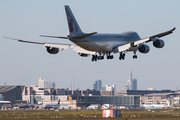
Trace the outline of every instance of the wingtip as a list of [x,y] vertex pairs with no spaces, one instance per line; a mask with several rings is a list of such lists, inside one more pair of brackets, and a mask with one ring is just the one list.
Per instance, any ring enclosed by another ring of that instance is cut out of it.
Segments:
[[171,30],[173,31],[177,28],[175,27]]
[[12,39],[14,39],[9,37],[4,36],[3,37],[3,38]]

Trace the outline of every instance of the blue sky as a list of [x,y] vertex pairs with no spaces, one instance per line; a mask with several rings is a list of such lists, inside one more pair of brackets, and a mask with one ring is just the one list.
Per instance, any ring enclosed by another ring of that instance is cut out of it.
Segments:
[[[117,90],[121,89],[122,84],[126,84],[129,77],[129,73],[132,67],[134,78],[138,79],[138,89],[154,88],[159,90],[162,89],[171,89],[173,90],[180,89],[179,83],[179,74],[180,62],[179,49],[180,39],[179,35],[180,21],[180,0],[153,0],[149,1],[139,0],[93,0],[89,1],[77,0],[31,0],[18,0],[14,1],[10,0],[0,0],[0,43],[1,47],[0,54],[0,85],[3,85],[5,81],[9,85],[24,85],[28,86],[36,84],[39,77],[43,77],[48,81],[56,82],[56,87],[65,88],[70,87],[71,80],[75,80],[75,87],[82,89],[92,89],[94,81],[98,79],[98,75],[99,73],[104,87],[107,84],[111,85],[114,84],[117,86]],[[70,41],[61,39],[45,38],[40,37],[39,35],[50,35],[65,36],[69,33],[64,7],[64,5],[69,5],[75,16],[81,28],[85,32],[114,33],[121,33],[127,31],[136,31],[143,38],[151,36],[171,29],[175,26],[177,28],[173,34],[162,38],[165,42],[165,47],[161,49],[154,48],[151,42],[147,44],[150,46],[150,52],[146,54],[137,53],[139,59],[135,60],[132,59],[133,53],[130,52],[126,54],[126,61],[118,61],[119,54],[115,54],[113,60],[104,59],[103,61],[91,62],[91,57],[83,58],[81,57],[71,49],[65,50],[55,55],[48,54],[44,46],[31,44],[19,43],[19,42],[3,38],[5,36],[27,40],[61,43],[71,43]]]

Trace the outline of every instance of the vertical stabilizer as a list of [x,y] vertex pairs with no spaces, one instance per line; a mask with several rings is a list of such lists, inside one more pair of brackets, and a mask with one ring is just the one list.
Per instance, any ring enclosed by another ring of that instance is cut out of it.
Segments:
[[82,32],[73,14],[69,6],[67,5],[65,5],[65,8],[67,19],[69,30],[70,33],[82,33]]
[[59,99],[57,104],[60,104],[60,99]]

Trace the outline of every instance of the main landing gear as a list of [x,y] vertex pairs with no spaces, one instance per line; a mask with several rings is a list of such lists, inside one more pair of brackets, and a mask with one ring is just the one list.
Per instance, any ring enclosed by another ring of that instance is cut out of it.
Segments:
[[112,56],[110,52],[107,52],[106,55],[107,55],[107,59],[113,59],[114,58],[113,54]]
[[124,60],[125,58],[125,53],[120,52],[120,55],[119,60]]
[[[103,60],[104,58],[105,53],[106,55],[108,60],[111,59],[115,58],[113,57],[115,56],[111,55],[111,52],[103,53],[104,52],[99,52],[99,55],[92,55],[92,61]],[[119,60],[124,60],[125,58],[125,53],[127,52],[120,52]],[[136,54],[137,51],[134,51],[133,59],[137,59],[137,55]]]
[[104,53],[102,56],[102,53],[99,53],[99,57],[98,55],[92,55],[92,61],[103,60],[104,58]]

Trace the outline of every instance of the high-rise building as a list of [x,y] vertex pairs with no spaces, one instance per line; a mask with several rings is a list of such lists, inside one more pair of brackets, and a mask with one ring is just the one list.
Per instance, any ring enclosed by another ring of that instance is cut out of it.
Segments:
[[132,82],[132,90],[137,90],[137,79],[133,79]]
[[45,88],[45,79],[41,78],[39,78],[38,81],[38,87],[41,88]]
[[128,87],[129,85],[129,90],[133,90],[132,79],[132,69],[130,72],[129,80],[127,82]]
[[132,74],[132,69],[130,72],[129,80],[127,81],[127,85],[123,85],[122,88],[122,90],[137,90],[137,79],[133,79]]
[[94,85],[93,83],[93,89],[98,90],[96,91],[101,91],[102,85],[102,81],[101,80],[97,80],[97,82],[96,80]]
[[55,82],[46,82],[46,88],[55,88]]

